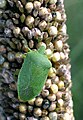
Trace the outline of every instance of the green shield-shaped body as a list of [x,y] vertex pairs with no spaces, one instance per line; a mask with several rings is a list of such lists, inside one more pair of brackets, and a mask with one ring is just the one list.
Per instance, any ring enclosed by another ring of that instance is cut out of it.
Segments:
[[18,77],[18,81],[17,85],[18,91],[18,96],[20,100],[24,101],[24,102],[32,99],[38,95],[41,91],[45,83],[48,73],[49,70],[51,66],[51,64],[47,57],[45,55],[41,54],[37,51],[32,51],[27,54],[21,69]]

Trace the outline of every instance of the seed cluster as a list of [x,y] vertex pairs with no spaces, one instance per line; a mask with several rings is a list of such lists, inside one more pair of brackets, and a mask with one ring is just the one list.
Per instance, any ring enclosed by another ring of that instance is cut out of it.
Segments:
[[[67,33],[66,32],[66,24],[65,26],[66,17],[63,0],[10,0],[0,0],[0,92],[0,114],[1,120],[55,120],[74,120],[73,111],[73,105],[71,91],[71,84],[72,86],[70,70],[71,67],[69,57],[69,53],[70,51],[69,46],[66,41],[68,37]],[[25,54],[28,52],[28,47],[33,50],[37,49],[42,45],[46,48],[45,53],[48,58],[51,62],[52,64],[52,68],[50,68],[46,82],[40,94],[35,98],[25,103],[21,102],[18,100],[17,89],[16,85],[17,83],[18,74],[23,62]]]

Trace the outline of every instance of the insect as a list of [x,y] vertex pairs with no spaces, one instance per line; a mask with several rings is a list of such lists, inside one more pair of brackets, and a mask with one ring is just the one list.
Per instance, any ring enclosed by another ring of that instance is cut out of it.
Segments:
[[48,59],[44,54],[45,48],[43,47],[39,47],[41,48],[37,51],[32,51],[28,52],[25,59],[24,58],[24,62],[18,76],[17,88],[18,92],[18,96],[21,101],[25,102],[32,99],[38,95],[41,91],[44,85],[48,75],[48,72],[51,66],[52,66],[50,61]]

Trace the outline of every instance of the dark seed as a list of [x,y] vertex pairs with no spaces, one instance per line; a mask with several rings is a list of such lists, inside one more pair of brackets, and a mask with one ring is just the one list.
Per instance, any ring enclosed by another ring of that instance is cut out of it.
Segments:
[[6,53],[6,49],[4,45],[0,45],[0,52],[1,54]]
[[9,98],[13,98],[14,97],[14,93],[12,92],[8,92],[8,96]]
[[14,2],[10,0],[7,0],[10,6],[13,7],[14,6]]
[[9,62],[10,61],[14,61],[15,55],[11,52],[9,52],[7,57],[8,57]]
[[5,25],[5,20],[1,20],[0,18],[0,27],[4,27]]
[[19,106],[19,103],[15,103],[15,104],[10,105],[11,107],[17,110],[18,110]]
[[56,2],[56,6],[58,6],[62,4],[60,3],[62,2],[58,1]]
[[33,106],[28,106],[28,112],[30,112],[30,114],[33,110]]
[[14,91],[16,91],[17,87],[15,83],[11,83],[9,86],[10,89]]
[[1,54],[0,57],[0,65],[2,65],[3,64],[5,60],[3,56]]
[[50,104],[49,100],[45,99],[43,102],[43,108],[45,109],[49,108]]
[[12,34],[10,29],[9,28],[5,28],[4,32],[6,37],[12,37]]
[[13,114],[16,119],[18,119],[19,116],[17,112],[16,112]]
[[12,19],[8,19],[6,22],[6,26],[11,29],[13,28],[13,24],[11,20]]

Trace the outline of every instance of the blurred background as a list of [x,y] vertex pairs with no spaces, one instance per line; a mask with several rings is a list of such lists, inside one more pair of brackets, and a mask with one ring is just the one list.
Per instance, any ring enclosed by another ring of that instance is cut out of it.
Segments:
[[67,25],[69,37],[69,40],[68,41],[71,48],[71,53],[70,58],[71,56],[72,72],[72,77],[73,85],[72,89],[74,104],[74,109],[75,119],[78,120],[83,120],[83,0],[64,0],[65,2],[65,6],[67,17]]

